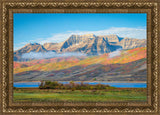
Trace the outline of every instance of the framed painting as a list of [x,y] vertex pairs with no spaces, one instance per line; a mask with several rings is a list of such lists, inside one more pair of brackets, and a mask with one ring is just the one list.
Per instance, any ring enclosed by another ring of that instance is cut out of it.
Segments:
[[101,1],[91,0],[87,1],[83,0],[66,0],[58,1],[54,0],[42,1],[37,0],[33,1],[25,1],[1,0],[1,10],[1,50],[0,54],[1,62],[1,83],[0,87],[1,91],[1,114],[8,114],[76,114],[150,114],[158,115],[160,113],[158,84],[159,82],[159,50],[158,46],[159,40],[158,28],[159,20],[158,18],[160,2],[148,0],[144,2],[141,0],[119,1],[105,0]]

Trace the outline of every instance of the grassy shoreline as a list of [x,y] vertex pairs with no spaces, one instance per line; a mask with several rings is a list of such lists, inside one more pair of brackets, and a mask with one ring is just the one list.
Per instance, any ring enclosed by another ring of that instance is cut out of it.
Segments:
[[[95,82],[108,83],[147,83],[147,81],[82,81],[85,82]],[[20,81],[18,82],[13,82],[16,83],[20,83],[33,82],[42,82],[40,81]],[[60,82],[71,82],[69,81],[57,81]],[[81,81],[73,81],[76,82],[83,82]]]
[[90,90],[77,90],[73,91],[69,90],[61,90],[47,89],[29,88],[16,88],[15,90],[14,88],[13,99],[16,102],[49,102],[47,101],[54,102],[63,102],[61,101],[68,102],[72,101],[75,102],[99,102],[116,101],[146,101],[147,99],[147,97],[146,88],[118,88],[110,90],[98,90],[94,91]]

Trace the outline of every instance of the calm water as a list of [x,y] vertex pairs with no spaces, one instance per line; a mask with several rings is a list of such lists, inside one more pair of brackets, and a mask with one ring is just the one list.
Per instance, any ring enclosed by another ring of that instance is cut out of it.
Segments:
[[[84,82],[84,84],[92,84],[90,85],[102,84],[109,85],[114,87],[123,88],[146,88],[147,86],[147,84],[145,83],[114,83],[100,82]],[[19,87],[24,88],[31,87],[35,88],[39,86],[40,84],[40,82],[27,82],[19,83],[21,82],[16,82],[15,84],[14,82],[14,87],[18,87],[21,88]],[[60,82],[59,83],[67,84],[70,82]],[[79,82],[74,82],[77,83],[81,83]]]
[[14,82],[14,87],[16,87],[21,88],[19,87],[24,88],[29,87],[34,88],[39,87],[40,83],[41,82],[26,82],[20,83],[22,82],[16,82],[15,84]]

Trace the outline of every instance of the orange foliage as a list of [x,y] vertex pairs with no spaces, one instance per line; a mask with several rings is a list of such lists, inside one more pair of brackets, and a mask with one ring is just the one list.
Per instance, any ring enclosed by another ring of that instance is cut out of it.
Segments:
[[[21,72],[34,70],[43,71],[60,70],[65,69],[76,66],[87,67],[88,65],[95,64],[111,65],[114,64],[123,64],[135,61],[141,59],[146,58],[146,48],[144,47],[140,47],[142,48],[137,48],[124,51],[122,49],[120,57],[118,56],[111,58],[109,57],[109,53],[104,54],[99,56],[95,56],[81,59],[75,57],[71,57],[63,58],[63,57],[47,59],[34,60],[25,62],[14,62],[14,73],[18,73]],[[109,67],[108,67],[104,69],[107,71],[109,71],[107,70],[111,68]]]

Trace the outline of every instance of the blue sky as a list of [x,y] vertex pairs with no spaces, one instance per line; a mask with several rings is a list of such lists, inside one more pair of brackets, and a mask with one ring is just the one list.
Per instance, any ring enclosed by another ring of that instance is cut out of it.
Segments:
[[71,34],[85,34],[92,33],[96,35],[101,35],[116,34],[122,37],[129,37],[133,38],[146,39],[146,27],[147,22],[146,17],[147,15],[144,13],[140,14],[132,13],[133,14],[126,13],[128,14],[122,13],[113,13],[115,14],[109,13],[111,14],[105,13],[101,14],[99,13],[93,14],[89,13],[79,14],[68,14],[56,13],[58,14],[50,13],[45,14],[41,13],[31,13],[33,14],[27,13],[14,13],[14,50],[16,50],[22,47],[26,44],[28,43],[37,42],[42,44],[48,42],[61,42],[68,38]]

